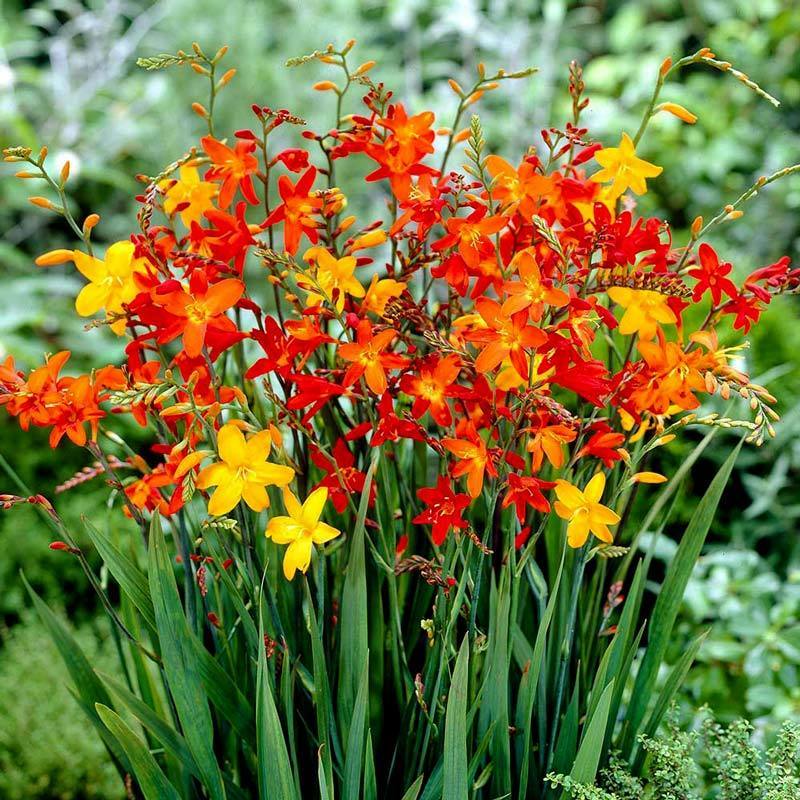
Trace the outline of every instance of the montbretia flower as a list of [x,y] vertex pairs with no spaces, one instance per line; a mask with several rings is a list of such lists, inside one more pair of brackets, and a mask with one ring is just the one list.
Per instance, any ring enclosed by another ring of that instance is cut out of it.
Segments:
[[179,179],[167,180],[160,182],[159,186],[164,192],[164,201],[163,206],[166,214],[171,215],[178,213],[182,222],[187,229],[191,227],[192,222],[200,222],[205,212],[214,208],[214,198],[219,194],[219,188],[215,183],[201,180],[197,167],[188,165],[179,167]]
[[485,474],[495,478],[497,474],[491,455],[488,451],[485,443],[476,434],[469,439],[452,438],[448,437],[441,440],[443,446],[459,460],[452,470],[453,478],[467,475],[467,487],[470,497],[475,498],[481,494]]
[[313,279],[300,278],[297,283],[309,293],[306,300],[307,306],[312,307],[324,302],[332,303],[340,314],[343,310],[347,297],[363,298],[366,290],[354,274],[357,264],[356,258],[352,256],[337,258],[321,247],[314,247],[305,252],[305,259],[316,261],[316,269]]
[[212,180],[223,180],[219,193],[219,205],[222,210],[229,208],[238,188],[248,202],[254,205],[259,202],[253,186],[252,177],[258,170],[258,161],[252,154],[255,149],[255,141],[238,141],[233,149],[209,135],[201,139],[201,145],[213,163],[205,176]]
[[373,334],[372,327],[368,320],[362,320],[358,325],[356,341],[340,345],[338,351],[340,356],[351,364],[346,371],[343,382],[345,386],[350,386],[363,375],[369,389],[377,395],[382,395],[388,387],[387,370],[401,368],[407,365],[408,359],[403,356],[390,352],[385,352],[396,336],[395,330],[384,330]]
[[568,521],[567,530],[567,540],[570,547],[579,548],[583,546],[590,532],[604,543],[612,543],[613,537],[608,526],[618,523],[620,518],[616,513],[600,502],[605,486],[606,480],[603,472],[597,472],[583,490],[564,480],[556,480],[555,491],[558,499],[554,504],[554,509],[559,517]]
[[292,468],[266,461],[272,447],[270,430],[260,431],[246,440],[239,426],[234,423],[226,423],[217,433],[217,445],[220,461],[204,468],[197,476],[197,487],[204,490],[212,486],[217,486],[208,503],[208,511],[213,517],[227,514],[242,500],[255,512],[269,507],[269,497],[265,488],[270,485],[287,486],[296,475]]
[[661,174],[663,168],[646,161],[636,156],[635,147],[633,141],[627,133],[623,133],[618,147],[605,148],[595,152],[594,157],[603,169],[591,176],[591,180],[600,183],[611,181],[609,192],[612,199],[617,198],[629,188],[638,195],[647,193],[646,178],[654,178]]
[[[82,316],[91,316],[103,309],[109,317],[124,313],[124,305],[131,302],[139,291],[135,278],[135,273],[146,273],[148,263],[146,259],[134,257],[135,245],[127,240],[111,244],[102,260],[77,250],[73,252],[74,265],[89,281],[77,295],[75,303],[76,311]],[[126,326],[126,319],[116,319],[111,322],[110,328],[119,335],[123,334]]]
[[413,518],[412,523],[417,524],[432,524],[432,538],[435,545],[441,546],[444,542],[448,533],[452,529],[460,530],[466,528],[468,524],[462,517],[463,512],[471,504],[471,498],[466,494],[453,492],[450,482],[446,476],[439,476],[436,487],[427,487],[417,490],[417,496],[428,506],[425,510]]
[[283,561],[283,571],[287,580],[292,580],[297,570],[305,573],[309,567],[314,544],[324,544],[340,535],[341,531],[320,520],[328,495],[328,491],[325,487],[314,490],[302,504],[288,488],[284,489],[284,502],[288,516],[277,516],[270,519],[265,532],[266,537],[278,544],[288,544]]
[[647,341],[652,340],[656,335],[659,325],[677,323],[677,317],[669,306],[667,297],[655,291],[634,289],[625,287],[610,287],[607,294],[611,300],[624,308],[625,312],[620,322],[618,330],[623,335],[638,334],[640,339]]

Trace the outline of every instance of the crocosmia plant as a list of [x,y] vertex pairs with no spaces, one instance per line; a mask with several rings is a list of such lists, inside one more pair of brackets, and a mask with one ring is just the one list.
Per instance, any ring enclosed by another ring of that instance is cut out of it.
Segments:
[[[96,214],[77,220],[68,195],[69,165],[51,174],[45,149],[7,148],[18,178],[45,188],[30,202],[62,217],[77,237],[75,249],[50,250],[36,259],[40,268],[77,270],[86,282],[75,299],[76,325],[105,326],[120,340],[121,361],[75,375],[64,350],[25,370],[10,357],[0,367],[0,403],[22,428],[45,427],[52,447],[85,447],[88,469],[70,487],[104,474],[112,489],[110,522],[85,521],[104,568],[97,575],[49,498],[4,494],[4,504],[35,503],[58,534],[51,547],[79,560],[108,612],[121,661],[118,675],[96,671],[63,624],[32,591],[32,599],[59,646],[80,707],[92,719],[132,797],[306,799],[555,798],[602,781],[610,757],[638,776],[648,769],[640,737],[655,734],[700,645],[692,642],[669,670],[662,669],[681,598],[742,441],[705,492],[665,573],[648,577],[651,556],[640,535],[665,526],[671,499],[711,436],[727,427],[755,446],[773,432],[775,398],[741,371],[737,352],[775,294],[796,291],[800,276],[785,257],[749,272],[714,244],[714,231],[738,218],[756,191],[800,167],[773,173],[676,242],[667,220],[639,215],[636,203],[663,171],[643,150],[649,123],[669,114],[693,125],[694,113],[661,97],[674,71],[699,64],[728,74],[770,102],[770,95],[707,49],[661,67],[640,127],[599,143],[581,123],[588,101],[579,65],[568,67],[571,119],[532,138],[529,150],[506,157],[489,152],[483,134],[492,124],[475,113],[483,96],[535,73],[477,70],[472,87],[450,82],[458,106],[452,126],[442,128],[431,111],[412,109],[373,76],[375,62],[355,63],[351,42],[290,61],[288,67],[332,70],[314,87],[331,110],[331,127],[315,132],[290,111],[256,104],[242,130],[218,131],[213,114],[216,97],[235,74],[201,49],[140,60],[146,70],[186,65],[210,85],[209,101],[192,106],[205,129],[171,165],[141,180],[140,209],[128,239],[99,246],[104,224]],[[690,426],[706,426],[705,438],[671,475],[659,471],[662,449]],[[701,406],[711,397],[723,398],[726,417]]]

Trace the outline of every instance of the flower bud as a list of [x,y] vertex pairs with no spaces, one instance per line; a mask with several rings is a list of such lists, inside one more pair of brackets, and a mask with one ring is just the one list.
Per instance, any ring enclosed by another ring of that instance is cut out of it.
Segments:
[[36,266],[50,266],[59,265],[73,260],[74,256],[74,251],[65,249],[57,249],[44,253],[35,259]]

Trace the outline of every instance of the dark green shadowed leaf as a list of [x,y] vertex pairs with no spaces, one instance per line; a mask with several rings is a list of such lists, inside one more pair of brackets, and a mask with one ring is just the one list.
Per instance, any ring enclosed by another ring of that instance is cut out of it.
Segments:
[[100,718],[108,729],[120,743],[130,762],[133,774],[146,800],[180,800],[179,794],[163,773],[145,744],[117,714],[105,705],[98,703],[95,707]]

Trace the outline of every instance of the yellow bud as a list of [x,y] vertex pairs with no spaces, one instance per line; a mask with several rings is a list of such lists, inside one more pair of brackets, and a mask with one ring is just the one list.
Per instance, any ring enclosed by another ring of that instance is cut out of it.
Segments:
[[88,215],[84,221],[83,226],[84,233],[91,230],[99,223],[100,219],[100,214],[93,213]]
[[22,179],[29,179],[42,177],[36,173],[34,173],[27,171],[20,171],[15,173],[15,177]]
[[480,100],[484,93],[483,89],[472,93],[465,101],[465,105],[471,105]]
[[70,161],[66,160],[64,163],[60,172],[60,181],[62,185],[68,180],[70,172]]
[[460,84],[453,79],[449,79],[448,83],[450,87],[455,93],[463,98],[464,92]]
[[670,102],[667,102],[660,105],[659,109],[667,112],[689,124],[695,124],[698,117],[679,104]]
[[36,266],[50,266],[59,265],[73,260],[74,254],[72,250],[62,249],[57,249],[44,253],[35,259]]
[[644,472],[639,472],[632,475],[630,480],[632,483],[655,484],[665,483],[668,480],[666,476],[654,472],[642,471]]
[[459,143],[465,141],[469,138],[470,134],[470,128],[465,128],[454,135],[453,139],[454,143]]
[[381,244],[386,241],[387,237],[386,232],[380,229],[376,229],[356,238],[351,248],[350,247],[351,252],[376,246]]
[[323,80],[325,81],[320,81],[314,84],[312,88],[317,91],[339,91],[338,86],[330,80]]
[[280,431],[274,424],[270,423],[269,428],[270,435],[272,443],[277,447],[281,447],[283,442],[283,438]]
[[30,203],[38,207],[46,209],[53,209],[53,203],[46,198],[39,196],[34,196],[27,199]]
[[345,231],[351,227],[356,221],[356,217],[353,215],[349,215],[343,219],[338,227],[338,232],[341,233]]
[[192,70],[201,75],[206,76],[210,75],[208,69],[199,64],[195,62],[191,62],[190,66]]
[[198,102],[194,102],[190,105],[195,114],[204,119],[208,119],[208,112],[206,108],[202,104]]
[[222,87],[226,85],[235,75],[237,71],[234,67],[225,72],[221,78],[218,83],[218,87]]
[[365,62],[358,66],[354,72],[354,75],[358,76],[366,73],[373,68],[376,64],[376,60],[370,60]]
[[697,238],[703,226],[703,216],[697,216],[694,220],[691,226],[691,234],[693,238]]
[[745,213],[741,210],[736,210],[729,212],[726,218],[732,221],[741,218]]
[[662,446],[668,444],[676,438],[676,434],[666,434],[659,437],[655,442],[655,446]]
[[346,54],[353,48],[356,43],[356,39],[352,38],[346,42],[344,49],[343,47],[343,53]]

